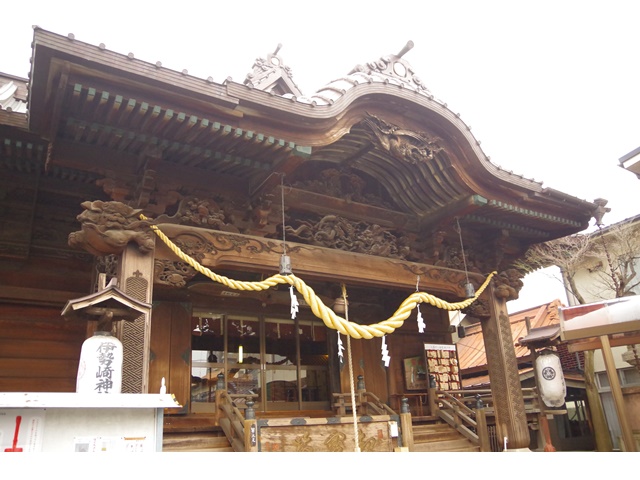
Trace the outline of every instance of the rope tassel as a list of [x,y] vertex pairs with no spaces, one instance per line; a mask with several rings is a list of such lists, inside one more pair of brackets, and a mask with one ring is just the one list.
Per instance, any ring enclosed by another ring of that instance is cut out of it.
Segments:
[[425,327],[426,325],[423,319],[419,305],[415,308],[417,308],[417,320],[419,333],[424,333]]
[[291,318],[294,319],[296,318],[296,315],[299,310],[299,304],[292,285],[289,288],[290,292],[291,302]]
[[389,367],[390,362],[390,358],[388,349],[386,343],[386,336],[383,336],[382,339],[382,349],[381,347],[382,353],[382,360],[384,364],[385,367]]
[[338,347],[338,356],[341,364],[345,363],[344,362],[344,348],[339,332],[338,335],[337,343]]

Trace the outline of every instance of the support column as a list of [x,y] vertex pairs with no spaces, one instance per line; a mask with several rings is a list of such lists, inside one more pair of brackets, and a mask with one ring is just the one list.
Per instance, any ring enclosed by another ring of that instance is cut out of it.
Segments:
[[490,312],[489,318],[481,321],[495,411],[497,431],[499,436],[498,440],[502,445],[505,437],[507,437],[507,450],[529,449],[530,440],[523,397],[509,317],[504,296],[496,296],[496,292],[492,282],[485,294]]
[[[124,351],[122,393],[149,393],[149,363],[151,320],[151,312],[142,315],[132,322],[119,322],[118,335],[123,344]],[[122,253],[118,272],[119,288],[132,297],[143,302],[152,303],[152,297],[154,266],[154,252],[144,253],[134,244],[128,244]]]
[[602,352],[616,411],[621,429],[624,443],[624,448],[626,452],[637,452],[636,443],[627,416],[622,392],[614,359],[612,353],[611,347],[608,335],[601,335],[600,339],[602,346]]

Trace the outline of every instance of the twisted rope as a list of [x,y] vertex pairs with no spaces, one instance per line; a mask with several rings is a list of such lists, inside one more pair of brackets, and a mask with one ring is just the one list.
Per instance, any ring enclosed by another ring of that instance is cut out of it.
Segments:
[[[260,291],[268,289],[280,284],[288,284],[294,287],[303,297],[315,316],[321,319],[327,327],[338,331],[344,335],[358,339],[369,339],[389,334],[400,328],[411,312],[419,303],[427,303],[438,308],[451,311],[464,309],[470,305],[479,297],[489,284],[490,280],[497,272],[491,272],[483,284],[477,291],[473,297],[460,302],[450,303],[425,292],[415,292],[404,300],[393,315],[387,319],[376,324],[364,325],[353,323],[339,316],[323,303],[311,288],[301,279],[292,274],[287,275],[277,274],[258,282],[238,281],[217,274],[187,255],[155,225],[149,226],[162,241],[183,261],[200,273],[210,279],[233,289],[249,291]],[[140,218],[144,220],[150,220],[141,213]]]

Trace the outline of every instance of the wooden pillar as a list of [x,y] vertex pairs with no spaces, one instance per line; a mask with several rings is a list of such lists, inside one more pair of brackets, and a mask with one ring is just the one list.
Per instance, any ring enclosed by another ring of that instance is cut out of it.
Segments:
[[602,335],[600,338],[602,346],[602,351],[606,369],[617,414],[622,433],[624,443],[625,451],[630,452],[637,452],[635,440],[627,417],[621,388],[615,363],[612,353],[608,335]]
[[482,321],[482,328],[495,411],[496,425],[500,443],[507,437],[507,450],[529,449],[530,440],[522,391],[518,370],[510,322],[505,299],[496,297],[494,288],[492,283],[485,293],[490,309],[490,317]]
[[[149,393],[149,364],[151,317],[151,312],[142,315],[132,322],[119,322],[118,335],[123,344],[124,351],[122,393]],[[152,296],[154,269],[154,252],[142,253],[136,244],[128,244],[122,253],[118,274],[119,288],[132,297],[140,301],[152,303]]]

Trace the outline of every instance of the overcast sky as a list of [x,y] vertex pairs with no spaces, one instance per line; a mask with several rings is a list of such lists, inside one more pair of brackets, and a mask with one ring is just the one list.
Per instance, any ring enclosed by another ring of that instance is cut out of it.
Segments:
[[292,70],[294,80],[306,96],[357,66],[400,51],[410,39],[416,45],[404,57],[431,91],[472,127],[472,132],[494,164],[589,202],[600,197],[608,199],[612,211],[603,218],[608,225],[640,213],[638,194],[640,179],[619,167],[619,158],[640,145],[639,32],[640,2],[610,0],[606,2],[578,1],[410,1],[399,2],[363,1],[200,1],[160,2],[112,0],[108,2],[70,1],[29,1],[9,16],[5,14],[0,31],[0,72],[27,77],[34,25],[64,36],[72,32],[77,40],[97,45],[104,42],[107,49],[154,63],[161,60],[163,66],[222,83],[228,76],[241,83],[257,58],[265,56],[282,44],[279,55]]

